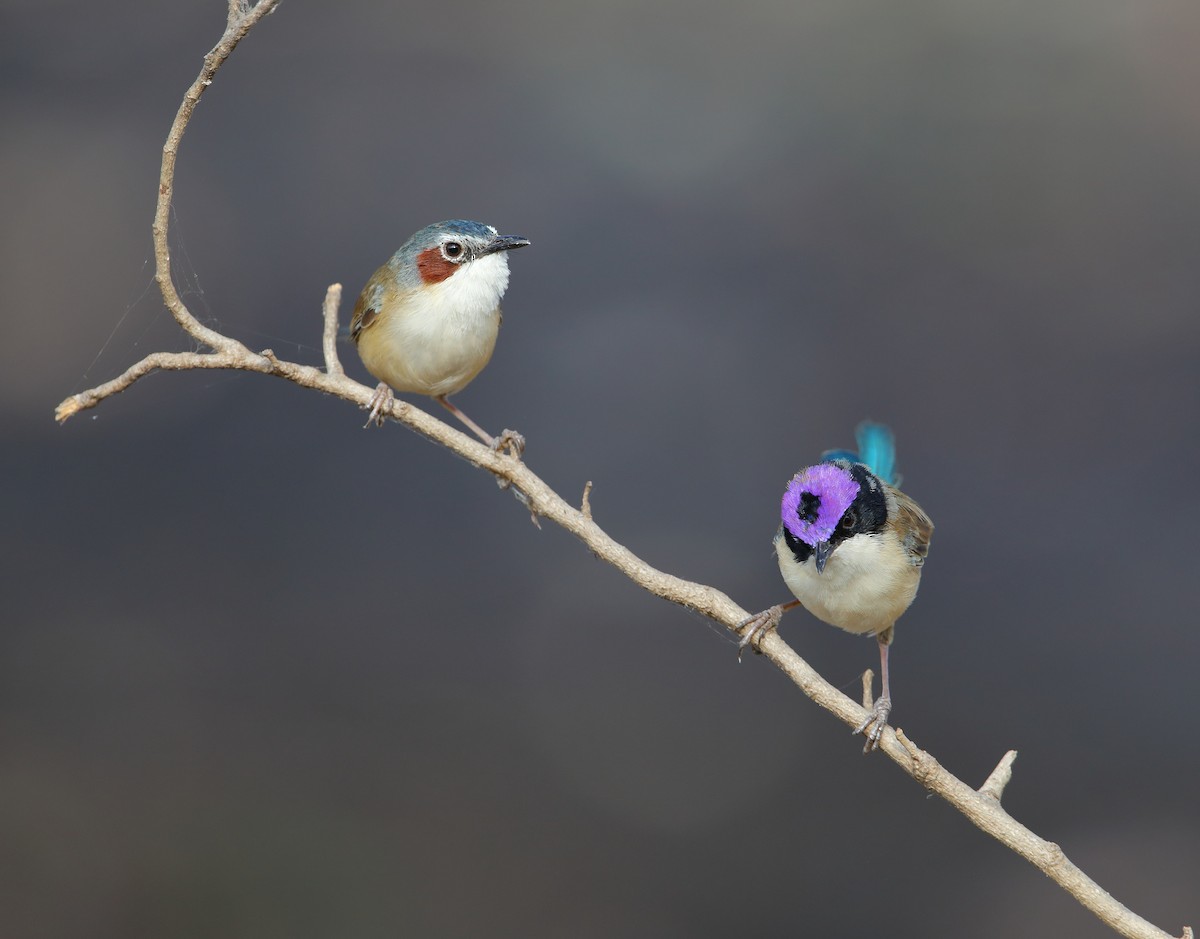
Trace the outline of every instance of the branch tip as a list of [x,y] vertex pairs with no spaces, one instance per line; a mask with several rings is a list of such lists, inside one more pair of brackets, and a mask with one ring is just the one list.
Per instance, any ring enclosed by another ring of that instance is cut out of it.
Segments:
[[1008,750],[977,791],[982,795],[1000,802],[1004,790],[1012,777],[1012,767],[1017,755],[1017,750]]
[[862,676],[862,706],[869,712],[872,708],[874,703],[872,686],[874,674],[872,669],[868,668],[864,672]]
[[72,395],[57,406],[55,410],[55,419],[57,423],[62,424],[71,417],[84,408],[79,395]]

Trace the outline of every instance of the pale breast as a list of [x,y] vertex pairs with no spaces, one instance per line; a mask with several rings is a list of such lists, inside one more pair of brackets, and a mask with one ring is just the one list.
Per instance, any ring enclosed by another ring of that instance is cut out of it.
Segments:
[[428,311],[410,310],[407,315],[381,318],[374,336],[364,335],[359,347],[363,362],[371,373],[398,391],[435,395],[449,395],[461,390],[474,379],[490,360],[497,340],[500,317],[498,308],[487,314],[477,315],[468,321]]
[[500,322],[499,299],[507,283],[507,265],[502,255],[482,257],[445,281],[421,287],[399,299],[394,290],[382,299],[376,320],[358,336],[359,354],[370,373],[397,391],[435,395],[450,395],[467,386],[489,362],[495,346]]
[[913,565],[897,539],[880,534],[859,534],[839,545],[831,556],[822,573],[818,573],[811,558],[803,564],[797,562],[781,536],[777,538],[775,544],[782,577],[791,591],[812,614],[827,623],[856,634],[878,634],[894,624],[915,598],[921,570]]

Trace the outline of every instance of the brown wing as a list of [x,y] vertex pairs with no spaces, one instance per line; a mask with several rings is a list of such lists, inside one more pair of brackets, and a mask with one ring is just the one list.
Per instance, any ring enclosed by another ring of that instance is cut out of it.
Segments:
[[350,335],[353,341],[358,342],[361,332],[372,324],[377,316],[377,311],[374,307],[368,305],[366,299],[368,292],[365,288],[356,301],[350,324]]
[[927,555],[934,526],[930,518],[918,504],[899,490],[892,489],[896,502],[898,527],[904,534],[904,546],[915,566],[922,566]]

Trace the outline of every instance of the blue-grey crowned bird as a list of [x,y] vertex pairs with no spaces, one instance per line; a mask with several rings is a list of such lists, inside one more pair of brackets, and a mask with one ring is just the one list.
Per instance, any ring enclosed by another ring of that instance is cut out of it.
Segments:
[[495,227],[474,221],[450,220],[429,225],[412,235],[368,281],[355,304],[349,331],[366,369],[380,382],[369,404],[371,421],[381,423],[396,391],[429,395],[443,405],[487,444],[496,449],[509,445],[519,454],[525,444],[520,435],[506,429],[499,438],[491,436],[448,400],[448,396],[464,389],[491,360],[502,318],[499,302],[509,283],[508,251],[531,243],[523,237],[499,234]]
[[881,660],[881,694],[866,718],[853,732],[866,734],[865,753],[877,746],[891,712],[888,654],[896,622],[915,598],[934,526],[920,506],[897,488],[894,436],[885,425],[863,422],[856,431],[858,452],[832,451],[822,454],[822,462],[798,471],[787,484],[781,503],[781,524],[773,540],[782,577],[797,600],[767,609],[743,622],[741,647],[756,647],[766,633],[777,626],[784,611],[800,604],[820,620],[850,632],[877,636]]

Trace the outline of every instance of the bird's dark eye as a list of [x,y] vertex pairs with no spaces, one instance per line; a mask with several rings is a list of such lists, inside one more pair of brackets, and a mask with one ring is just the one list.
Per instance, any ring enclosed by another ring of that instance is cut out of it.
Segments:
[[840,522],[840,526],[847,531],[853,530],[858,525],[858,516],[856,511],[852,507],[844,513]]
[[463,253],[463,248],[460,243],[453,241],[449,241],[444,244],[443,251],[446,257],[450,259],[458,258]]

